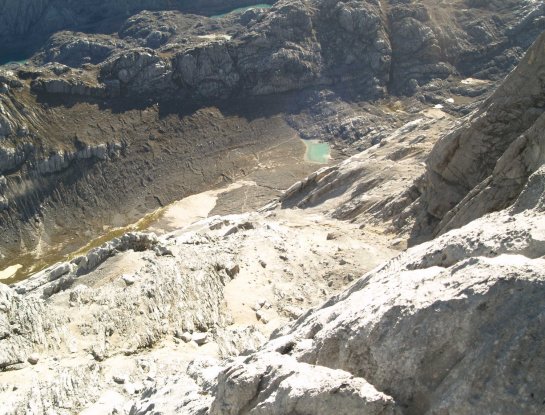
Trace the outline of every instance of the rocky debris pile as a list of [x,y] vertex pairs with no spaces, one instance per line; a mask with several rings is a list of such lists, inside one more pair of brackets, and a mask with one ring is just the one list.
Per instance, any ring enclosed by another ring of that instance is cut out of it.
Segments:
[[318,91],[314,90],[301,94],[300,101],[305,103],[299,112],[294,111],[286,117],[290,125],[297,130],[301,138],[309,140],[319,140],[336,144],[339,149],[360,152],[378,143],[396,129],[410,120],[418,117],[418,113],[428,107],[416,99],[405,99],[401,102],[393,98],[371,102],[360,102],[355,95],[353,99],[346,99],[347,92],[328,89],[322,89]]
[[[103,263],[109,258],[121,252],[132,250],[138,252],[150,250],[154,250],[158,255],[167,255],[170,251],[164,245],[160,244],[155,234],[141,233],[127,233],[119,238],[114,239],[97,248],[91,249],[87,254],[74,258],[70,262],[58,263],[36,274],[16,285],[15,291],[20,294],[25,294],[32,293],[32,295],[44,298],[48,298],[52,295],[62,290],[65,290],[74,284],[77,278],[87,274]],[[127,285],[132,285],[127,282],[127,276],[123,277]]]
[[215,398],[209,411],[210,415],[234,415],[244,413],[264,413],[275,415],[294,413],[337,413],[343,415],[356,414],[376,414],[393,415],[398,413],[393,399],[379,392],[362,378],[355,377],[347,372],[301,363],[292,357],[278,353],[270,352],[239,358],[219,374],[217,379],[218,385]]
[[36,61],[42,63],[54,62],[64,64],[74,68],[81,67],[87,64],[97,64],[107,59],[113,52],[121,50],[128,47],[123,41],[114,37],[110,36],[94,34],[84,34],[76,32],[63,31],[54,34],[48,41],[34,59]]
[[215,19],[193,14],[184,14],[177,12],[154,12],[144,11],[129,18],[120,29],[118,34],[127,44],[156,50],[167,51],[179,45],[188,45],[195,41],[200,42],[207,37],[213,39],[215,34],[231,35],[241,30],[241,26],[231,19]]
[[40,160],[35,163],[35,170],[41,174],[53,173],[61,171],[65,169],[73,162],[79,160],[85,160],[94,158],[100,160],[105,160],[109,158],[113,158],[118,157],[123,148],[121,143],[106,144],[101,144],[94,146],[88,145],[74,152],[62,152],[55,154],[44,160]]

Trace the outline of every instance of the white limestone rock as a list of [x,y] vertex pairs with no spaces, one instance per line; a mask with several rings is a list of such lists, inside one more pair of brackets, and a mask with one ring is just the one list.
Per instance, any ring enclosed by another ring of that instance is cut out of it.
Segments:
[[294,358],[276,353],[259,353],[250,357],[237,359],[218,376],[218,387],[215,399],[210,409],[210,415],[236,415],[241,414],[278,415],[294,413],[307,414],[372,415],[391,415],[400,413],[391,397],[379,392],[363,379],[355,377],[346,372],[297,362]]

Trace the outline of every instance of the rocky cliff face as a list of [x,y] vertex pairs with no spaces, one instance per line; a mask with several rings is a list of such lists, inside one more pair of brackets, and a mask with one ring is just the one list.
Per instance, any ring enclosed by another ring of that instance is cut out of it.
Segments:
[[[219,30],[211,36],[218,40],[212,44],[197,44],[180,47],[176,42],[157,48],[175,55],[166,59],[160,53],[151,58],[142,51],[138,52],[147,64],[133,67],[133,72],[142,72],[135,82],[119,72],[134,59],[133,53],[118,56],[102,67],[101,76],[105,79],[119,79],[131,93],[158,93],[156,83],[153,88],[142,82],[142,75],[157,80],[153,72],[163,73],[161,84],[166,86],[171,81],[183,94],[208,99],[240,94],[260,95],[281,92],[310,86],[354,81],[367,97],[379,96],[387,92],[413,94],[419,87],[437,78],[443,79],[458,73],[488,77],[500,76],[511,69],[543,28],[543,5],[524,2],[512,2],[500,9],[492,5],[477,7],[461,2],[442,8],[433,2],[317,1],[279,1],[273,8],[261,13],[250,11],[233,20],[236,30]],[[161,35],[164,43],[175,38],[174,29]]]
[[485,103],[482,108],[471,116],[463,126],[441,140],[430,155],[423,199],[430,214],[440,220],[434,232],[440,233],[463,225],[489,212],[500,210],[511,204],[519,195],[528,179],[544,162],[543,132],[545,105],[544,97],[545,38],[542,34],[517,68]]
[[[172,89],[189,98],[214,99],[243,94],[258,95],[276,93],[311,86],[353,81],[367,97],[380,96],[386,92],[412,94],[433,79],[444,79],[456,73],[497,79],[513,68],[525,51],[544,27],[542,16],[545,12],[543,5],[514,0],[500,7],[494,4],[478,5],[458,0],[443,8],[432,1],[290,1],[278,1],[271,10],[251,10],[244,13],[217,19],[183,15],[179,12],[144,12],[127,20],[115,36],[73,34],[62,36],[57,35],[45,46],[41,59],[73,65],[105,62],[101,67],[101,79],[118,80],[126,93],[159,96]],[[124,7],[113,2],[114,11]],[[157,51],[135,49],[136,45]],[[127,13],[138,9],[141,5],[134,5]],[[161,9],[162,4],[155,4],[152,9]]]

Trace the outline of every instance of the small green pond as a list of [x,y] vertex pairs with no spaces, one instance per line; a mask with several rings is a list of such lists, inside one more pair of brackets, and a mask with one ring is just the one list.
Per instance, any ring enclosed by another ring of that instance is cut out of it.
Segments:
[[306,148],[305,159],[307,161],[324,164],[328,163],[330,159],[331,155],[331,149],[329,143],[316,140],[303,140],[305,144]]
[[221,14],[212,16],[210,17],[215,18],[219,18],[232,14],[238,13],[242,13],[248,10],[257,9],[265,9],[273,7],[269,4],[258,4],[256,5],[255,5],[244,7],[234,9],[226,13]]

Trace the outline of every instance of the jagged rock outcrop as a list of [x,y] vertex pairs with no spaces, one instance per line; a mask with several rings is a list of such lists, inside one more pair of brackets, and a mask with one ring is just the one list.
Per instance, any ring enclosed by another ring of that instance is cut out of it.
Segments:
[[113,82],[105,85],[103,84],[98,85],[86,82],[76,78],[69,79],[65,78],[42,79],[32,83],[32,90],[38,94],[43,93],[54,95],[59,94],[86,97],[106,98],[115,97],[120,94],[120,90],[119,83]]
[[502,209],[511,204],[520,193],[529,176],[543,164],[545,151],[543,128],[545,124],[545,91],[544,87],[545,55],[545,35],[541,35],[517,68],[477,112],[471,115],[464,125],[442,138],[430,155],[425,181],[422,186],[424,190],[423,200],[429,213],[440,221],[434,231],[440,233],[467,223],[489,212]]
[[257,354],[248,358],[241,357],[219,374],[217,395],[209,411],[210,415],[236,415],[241,413],[278,415],[292,413],[335,413],[346,415],[357,413],[365,415],[391,415],[399,413],[396,409],[394,401],[389,397],[379,392],[363,379],[354,377],[346,372],[319,367],[297,362],[294,358],[273,352],[266,354]]
[[169,68],[169,64],[165,62],[151,50],[139,49],[128,52],[107,61],[102,67],[103,73],[116,73],[115,77],[102,76],[102,80],[118,82],[121,86],[122,90],[139,94],[145,94],[154,91],[159,95],[161,91],[165,92],[171,85],[170,81],[172,74]]

